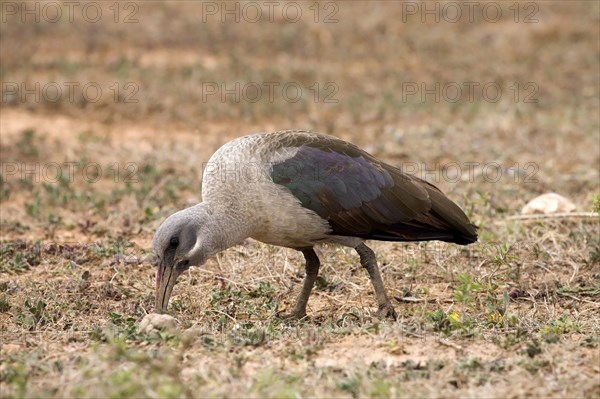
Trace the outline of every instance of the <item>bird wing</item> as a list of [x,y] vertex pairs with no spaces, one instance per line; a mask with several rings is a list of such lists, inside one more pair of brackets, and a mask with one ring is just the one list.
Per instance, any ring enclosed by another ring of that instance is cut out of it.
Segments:
[[285,137],[283,146],[297,148],[294,155],[272,165],[271,176],[274,182],[287,188],[298,199],[302,206],[315,212],[330,223],[332,234],[393,241],[440,240],[464,243],[476,240],[475,230],[459,207],[446,197],[434,186],[416,177],[404,173],[399,169],[382,162],[352,144],[331,137],[316,135],[293,135]]

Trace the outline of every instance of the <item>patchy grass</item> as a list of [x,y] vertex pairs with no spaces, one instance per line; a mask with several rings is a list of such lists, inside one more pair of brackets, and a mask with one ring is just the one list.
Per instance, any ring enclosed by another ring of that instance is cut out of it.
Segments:
[[[300,22],[221,23],[217,16],[203,24],[198,3],[140,3],[135,24],[113,23],[110,17],[93,26],[77,17],[75,23],[37,23],[11,18],[0,25],[0,74],[4,83],[96,82],[105,90],[98,102],[89,102],[77,91],[74,101],[65,95],[53,103],[47,94],[36,101],[3,91],[0,145],[2,164],[0,186],[0,389],[3,397],[532,397],[599,397],[600,275],[600,218],[510,220],[533,196],[553,190],[570,198],[580,211],[600,210],[599,155],[598,4],[587,2],[537,2],[537,24],[516,23],[506,2],[502,21],[421,22],[419,15],[404,23],[401,3],[377,2],[338,3],[337,24],[315,23],[307,2]],[[291,307],[304,275],[300,253],[250,241],[227,251],[179,278],[169,310],[180,322],[176,330],[148,335],[137,332],[139,321],[153,309],[155,259],[151,249],[151,236],[161,220],[172,212],[199,201],[202,165],[221,144],[242,134],[292,127],[312,129],[349,139],[379,157],[432,181],[457,201],[480,228],[480,242],[465,248],[435,242],[409,244],[373,243],[387,287],[401,316],[397,322],[376,320],[372,288],[354,253],[347,248],[319,247],[323,266],[308,308],[310,318],[294,324],[283,322],[275,314]],[[305,93],[298,102],[288,102],[280,95],[255,102],[203,97],[203,82],[231,86],[253,82],[296,83]],[[504,88],[499,102],[462,97],[456,102],[406,95],[406,84],[493,82]],[[105,3],[104,15],[114,15]],[[322,101],[331,94],[337,102]],[[532,94],[538,102],[523,101]]]

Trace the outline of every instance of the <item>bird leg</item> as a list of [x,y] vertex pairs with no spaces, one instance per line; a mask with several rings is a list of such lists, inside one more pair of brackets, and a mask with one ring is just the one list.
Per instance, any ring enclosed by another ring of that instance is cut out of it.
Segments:
[[305,317],[307,304],[311,291],[317,278],[320,265],[319,259],[313,248],[309,248],[307,249],[302,249],[301,251],[305,257],[306,263],[305,269],[306,273],[301,291],[297,299],[296,304],[293,310],[290,314],[280,316],[285,319],[301,319]]
[[377,317],[384,318],[389,317],[395,320],[397,319],[397,315],[386,293],[382,278],[378,268],[375,253],[367,246],[363,242],[355,248],[360,257],[361,264],[368,272],[373,285],[378,305],[378,310],[376,313]]

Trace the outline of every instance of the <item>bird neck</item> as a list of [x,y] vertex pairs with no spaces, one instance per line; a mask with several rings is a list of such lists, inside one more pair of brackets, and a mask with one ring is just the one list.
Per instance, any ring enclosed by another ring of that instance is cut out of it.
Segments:
[[220,204],[215,204],[207,202],[203,202],[193,207],[197,209],[197,213],[206,213],[205,219],[208,223],[204,234],[209,234],[208,240],[211,242],[210,249],[208,256],[212,256],[222,251],[231,247],[242,243],[249,235],[244,228],[243,220],[230,209]]

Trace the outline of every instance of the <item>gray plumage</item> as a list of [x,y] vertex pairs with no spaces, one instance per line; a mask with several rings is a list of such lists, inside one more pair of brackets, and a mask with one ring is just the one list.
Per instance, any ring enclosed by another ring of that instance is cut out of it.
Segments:
[[378,315],[396,317],[395,312],[385,292],[373,252],[362,241],[369,239],[396,241],[439,240],[464,244],[477,241],[476,229],[458,206],[431,184],[380,161],[354,145],[333,137],[300,131],[285,131],[276,133],[245,136],[227,143],[214,154],[206,165],[203,176],[201,203],[173,214],[164,221],[154,236],[153,245],[160,261],[157,277],[156,305],[159,311],[165,310],[177,277],[191,265],[200,265],[217,253],[250,238],[274,245],[297,249],[304,254],[306,261],[306,276],[300,296],[290,317],[300,318],[305,316],[306,304],[319,269],[319,260],[312,247],[325,241],[355,248],[373,283],[379,306]]

